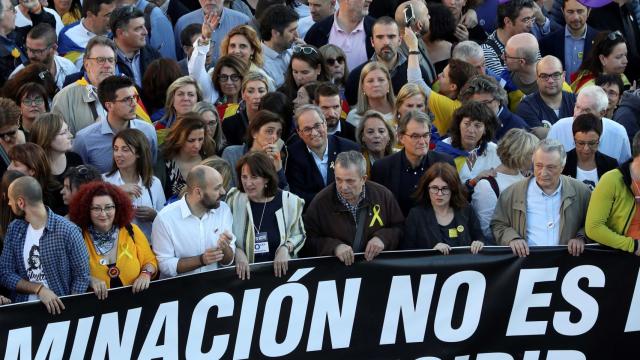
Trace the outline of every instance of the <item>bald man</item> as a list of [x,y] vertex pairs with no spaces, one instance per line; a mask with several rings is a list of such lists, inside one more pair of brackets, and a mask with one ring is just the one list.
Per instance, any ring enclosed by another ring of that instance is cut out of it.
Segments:
[[176,276],[180,274],[192,274],[216,269],[220,267],[229,265],[233,262],[235,247],[235,238],[232,233],[232,215],[228,205],[220,200],[226,193],[220,173],[211,167],[198,165],[189,172],[186,180],[187,192],[180,200],[168,205],[157,214],[152,227],[151,243],[159,264],[161,278],[167,278]]
[[563,66],[560,60],[553,56],[548,55],[544,57],[536,64],[537,86],[537,91],[524,97],[518,106],[516,113],[524,119],[538,137],[545,138],[549,128],[561,118],[572,117],[576,99],[575,95],[571,92],[563,90],[562,85],[565,81],[566,74],[563,70]]
[[19,302],[34,300],[40,300],[50,314],[59,314],[65,308],[59,296],[84,293],[89,285],[89,256],[80,229],[64,218],[54,213],[42,203],[42,188],[34,177],[24,176],[13,181],[8,188],[9,206],[14,214],[19,217],[10,224],[7,230],[6,240],[0,261],[0,284],[15,293],[14,301]]
[[[418,37],[418,50],[420,51],[419,60],[419,64],[426,72],[427,77],[424,80],[431,86],[437,79],[437,74],[433,65],[428,56],[428,52],[422,38],[429,30],[430,22],[430,16],[426,4],[420,0],[412,0],[401,3],[396,9],[394,17],[396,22],[398,25],[401,38],[404,33],[405,23],[405,10],[407,6],[411,5],[415,19],[410,25]],[[403,40],[399,49],[397,51],[406,57],[408,57],[409,50],[406,43]]]

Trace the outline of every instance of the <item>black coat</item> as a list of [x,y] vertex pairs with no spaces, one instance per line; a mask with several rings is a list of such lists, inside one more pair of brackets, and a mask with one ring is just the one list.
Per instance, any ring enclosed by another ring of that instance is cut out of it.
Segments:
[[[318,48],[328,43],[329,37],[334,21],[334,16],[332,15],[319,22],[314,24],[308,31],[304,38],[305,42]],[[367,57],[371,58],[375,52],[370,40],[372,36],[372,26],[376,19],[370,16],[366,16],[364,19],[364,27],[366,38],[365,44],[366,46]]]
[[[597,151],[595,155],[595,159],[598,178],[601,178],[605,173],[618,167],[618,163],[616,159]],[[566,163],[564,168],[562,174],[575,178],[577,173],[577,157],[576,150],[575,148],[567,153]]]
[[[145,73],[147,68],[150,63],[155,60],[161,58],[161,54],[156,50],[147,44],[146,46],[140,49],[140,70],[141,78]],[[127,76],[133,80],[133,73],[129,66],[124,60],[121,56],[117,56],[117,61],[116,65],[120,73]]]
[[[564,66],[565,58],[565,27],[564,27],[551,33],[543,37],[540,41],[540,52],[542,56],[552,55],[558,58]],[[587,56],[591,48],[594,38],[598,31],[590,26],[587,26],[587,30],[585,40],[583,52],[583,58]],[[568,79],[571,74],[567,74]]]
[[237,145],[241,145],[245,143],[245,139],[248,126],[249,122],[248,118],[244,104],[241,104],[236,114],[229,117],[225,119],[222,123],[222,127],[223,133],[226,139],[226,146]]
[[[326,187],[320,172],[315,162],[306,145],[303,141],[297,141],[288,146],[289,154],[286,170],[286,176],[289,183],[289,187],[291,192],[299,196],[305,200],[305,209],[309,205],[316,194]],[[327,171],[327,185],[334,182],[334,173],[332,164],[334,164],[337,154],[351,150],[360,151],[360,146],[352,141],[333,135],[328,135],[328,157],[329,167]]]

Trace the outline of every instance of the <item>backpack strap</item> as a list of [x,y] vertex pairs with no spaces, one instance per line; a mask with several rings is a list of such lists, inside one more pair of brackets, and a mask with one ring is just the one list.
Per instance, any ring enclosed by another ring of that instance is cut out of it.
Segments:
[[123,225],[134,242],[135,244],[135,240],[133,228],[131,224],[129,224]]
[[499,186],[495,177],[491,176],[487,176],[487,177],[482,178],[485,179],[488,181],[496,196],[497,197],[499,197],[500,191]]

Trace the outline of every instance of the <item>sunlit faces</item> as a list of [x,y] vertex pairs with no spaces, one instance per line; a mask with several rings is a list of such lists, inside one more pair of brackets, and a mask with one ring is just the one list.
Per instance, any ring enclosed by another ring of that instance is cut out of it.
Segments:
[[277,34],[275,38],[273,39],[281,48],[288,49],[292,46],[294,42],[299,36],[297,29],[298,27],[298,22],[294,21],[285,28],[282,33],[278,33],[278,32],[274,30]]
[[134,87],[118,89],[115,93],[115,98],[113,101],[105,103],[105,107],[106,107],[110,117],[112,118],[124,120],[132,120],[136,118],[135,110],[137,105],[137,95]]
[[235,98],[240,93],[242,78],[241,74],[238,74],[232,67],[222,66],[221,70],[218,76],[218,79],[221,91],[226,96]]
[[14,9],[14,5],[12,4],[11,0],[2,0],[2,8],[7,10],[3,11],[3,16],[0,22],[0,29],[2,29],[4,33],[8,34],[15,29],[15,25],[16,13],[13,9]]
[[35,171],[23,163],[19,161],[15,160],[12,160],[7,168],[7,170],[15,170],[20,172],[25,175],[31,176],[35,176]]
[[355,14],[359,15],[363,17],[368,15],[369,13],[369,7],[372,1],[373,0],[343,0],[348,3],[348,8]]
[[135,149],[128,144],[121,138],[117,138],[114,142],[112,150],[113,150],[113,158],[116,165],[119,169],[135,169],[137,158],[140,156],[136,154]]
[[582,114],[592,114],[598,117],[604,116],[601,112],[597,110],[597,106],[596,101],[589,96],[579,95],[574,106],[574,112],[573,117],[574,119],[578,116]]
[[117,31],[121,31],[123,32],[117,36],[126,42],[128,46],[138,49],[143,48],[146,44],[146,38],[148,34],[147,29],[145,25],[145,18],[143,17],[131,19],[125,29]]
[[308,0],[308,5],[310,14],[314,22],[318,22],[333,14],[334,1],[328,0]]
[[560,153],[556,151],[546,152],[539,149],[533,153],[533,162],[534,174],[537,184],[544,190],[553,190],[557,188],[563,168],[561,160]]
[[180,87],[175,91],[173,100],[174,102],[173,106],[178,116],[191,111],[197,100],[197,91],[195,86],[191,84],[187,84],[187,85]]
[[26,41],[26,54],[29,59],[30,63],[40,63],[50,65],[56,53],[57,48],[57,44],[48,44],[45,38],[33,39],[27,36]]
[[383,155],[390,141],[390,136],[387,127],[382,119],[375,117],[370,117],[364,120],[362,138],[361,140],[365,147],[368,151],[377,155]]
[[249,109],[250,107],[252,111],[258,111],[261,99],[267,92],[267,85],[263,82],[259,80],[253,80],[247,82],[245,87],[242,93],[242,98]]
[[440,89],[439,92],[444,95],[448,97],[452,97],[457,91],[457,86],[451,82],[449,75],[449,66],[448,64],[438,76],[438,80],[440,85]]
[[608,99],[608,111],[611,110],[615,109],[617,107],[620,100],[620,97],[622,89],[619,88],[617,84],[604,84],[599,86],[606,92]]
[[263,177],[254,175],[251,171],[248,164],[244,164],[241,170],[241,181],[245,192],[250,199],[258,199],[262,198],[264,194],[264,190],[268,183],[267,179]]
[[464,150],[468,151],[472,150],[478,146],[485,132],[485,125],[483,122],[475,120],[468,117],[464,117],[460,123],[460,132],[461,144]]
[[305,87],[300,87],[297,92],[297,96],[296,97],[293,101],[294,106],[294,110],[301,106],[306,104],[310,104],[310,98],[308,93]]
[[58,133],[54,138],[51,143],[50,148],[54,151],[63,153],[69,151],[72,146],[72,141],[73,136],[69,130],[67,124],[63,121],[61,128]]
[[465,60],[467,62],[473,66],[477,70],[478,74],[486,74],[485,63],[485,59],[484,54],[483,56],[477,57],[471,57]]
[[594,131],[590,131],[586,132],[576,132],[574,136],[574,140],[576,148],[576,154],[579,160],[593,160],[598,149],[599,141],[600,136]]
[[461,17],[463,8],[466,4],[466,0],[443,0],[442,3],[444,5],[449,9],[456,19],[458,19]]
[[436,206],[443,207],[449,206],[451,198],[451,190],[447,182],[445,182],[442,178],[438,177],[431,181],[428,185],[430,199],[432,206]]
[[215,13],[219,15],[222,10],[223,6],[223,0],[199,0],[200,5],[205,15],[206,14]]
[[63,204],[68,205],[72,196],[75,192],[71,187],[70,181],[68,177],[63,180],[63,187],[60,192],[62,196]]
[[298,130],[298,135],[310,149],[321,149],[326,145],[327,139],[327,127],[325,122],[314,110],[308,110],[299,115],[297,120]]
[[409,111],[413,110],[424,111],[425,107],[425,97],[421,94],[416,94],[404,100],[398,109],[398,116],[399,118]]
[[510,31],[511,35],[522,33],[531,32],[535,19],[533,8],[523,7],[520,11],[519,16],[512,22],[509,18],[505,18],[505,23],[510,25]]
[[219,118],[217,113],[214,114],[212,111],[206,111],[200,115],[202,116],[206,127],[205,131],[210,137],[214,137],[219,122]]
[[317,79],[321,72],[321,66],[320,64],[315,68],[305,61],[297,58],[293,58],[291,62],[291,67],[293,79],[298,87],[305,85],[310,82],[317,80]]
[[53,0],[54,7],[56,11],[61,16],[66,13],[70,10],[72,4],[72,0]]
[[336,164],[334,170],[336,189],[345,200],[354,205],[358,200],[363,189],[366,179],[366,175],[362,176],[359,173],[357,167],[353,165],[346,167],[341,166],[340,164]]
[[371,42],[377,56],[384,61],[391,61],[396,57],[398,49],[401,43],[401,39],[399,35],[399,30],[397,24],[394,23],[390,24],[376,24],[373,28]]
[[346,60],[343,56],[340,55],[335,57],[329,57],[325,58],[325,63],[327,64],[327,68],[329,75],[333,81],[347,81],[344,77]]
[[111,196],[105,195],[95,196],[92,200],[90,211],[90,215],[91,221],[95,229],[101,232],[107,232],[112,228],[116,210],[115,204]]
[[367,97],[375,99],[382,98],[386,97],[389,91],[389,81],[386,75],[381,69],[376,69],[371,71],[365,76],[363,80],[363,84],[362,88]]
[[561,93],[565,77],[565,73],[562,69],[562,65],[558,61],[545,59],[540,61],[537,66],[537,86],[541,94],[549,96],[554,96]]
[[254,50],[251,45],[249,41],[245,36],[240,34],[237,34],[230,37],[229,42],[227,49],[227,53],[235,56],[243,60],[247,64],[249,64],[251,60],[251,56],[254,54]]
[[255,144],[261,149],[268,145],[273,144],[281,137],[282,129],[282,124],[279,122],[271,122],[265,124],[259,128],[257,132],[252,134]]
[[220,174],[216,170],[210,169],[214,171],[208,171],[206,177],[207,179],[205,188],[200,188],[200,195],[201,193],[200,203],[203,207],[210,210],[213,209],[217,209],[220,205],[220,198],[226,194],[223,184],[223,180]]
[[334,96],[321,96],[317,99],[318,105],[322,111],[326,121],[328,127],[332,128],[336,127],[340,119],[341,114],[342,110],[341,104],[341,100],[339,94]]
[[[90,53],[84,59],[84,65],[87,76],[92,85],[97,86],[106,78],[115,74],[115,53],[111,47],[103,45],[96,45],[91,48]],[[100,59],[109,59],[101,64],[99,63]]]
[[182,146],[181,151],[182,154],[188,157],[195,157],[199,155],[203,145],[205,132],[204,128],[202,129],[198,129],[194,130],[189,133],[185,142]]
[[412,119],[407,123],[405,132],[400,135],[399,139],[408,155],[419,157],[424,156],[428,153],[429,147],[430,130],[427,124],[416,121]]
[[622,74],[626,68],[628,63],[627,56],[627,47],[625,43],[619,43],[613,47],[611,53],[607,56],[599,55],[599,59],[602,65],[603,71],[606,74]]
[[99,10],[97,14],[92,14],[89,10],[86,17],[91,17],[93,23],[94,31],[96,35],[106,35],[109,31],[109,19],[111,14],[115,8],[116,4],[115,3],[107,4],[104,3],[100,4]]
[[565,21],[570,30],[576,32],[580,32],[586,30],[586,22],[590,12],[588,8],[576,0],[566,0],[563,4],[563,13]]
[[[16,216],[24,216],[24,210],[20,208],[22,207],[20,206],[24,206],[23,200],[20,200],[18,196],[17,198],[15,195],[13,190],[12,192],[12,186],[10,185],[8,189],[8,204],[12,211]],[[21,203],[23,204],[18,204]]]

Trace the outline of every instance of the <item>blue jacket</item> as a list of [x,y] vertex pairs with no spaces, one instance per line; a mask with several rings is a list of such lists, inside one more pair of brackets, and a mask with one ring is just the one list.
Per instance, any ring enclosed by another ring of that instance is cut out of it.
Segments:
[[[44,231],[40,241],[40,258],[49,288],[58,296],[82,293],[87,291],[89,284],[89,258],[85,243],[80,230],[76,225],[47,209],[48,216]],[[5,240],[4,246],[0,260],[0,284],[15,293],[12,299],[16,302],[23,302],[28,300],[30,294],[19,294],[15,292],[16,286],[20,280],[27,280],[27,271],[25,267],[23,255],[27,229],[29,225],[25,220],[17,219],[9,224]]]

